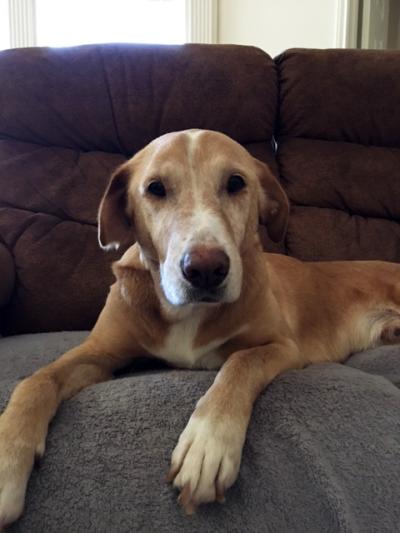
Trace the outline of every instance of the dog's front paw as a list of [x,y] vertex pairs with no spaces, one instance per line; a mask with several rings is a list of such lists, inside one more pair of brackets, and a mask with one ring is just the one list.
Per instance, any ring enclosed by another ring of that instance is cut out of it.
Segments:
[[27,440],[23,436],[20,432],[16,430],[19,421],[14,424],[9,422],[3,414],[0,418],[0,531],[7,525],[18,519],[23,510],[27,483],[33,466],[35,455],[35,447]]
[[239,470],[246,429],[239,421],[214,417],[209,414],[198,415],[195,410],[182,434],[172,455],[171,466],[168,478],[181,491],[178,500],[188,514],[193,513],[199,504],[217,501],[223,502],[225,490],[233,484],[237,477]]

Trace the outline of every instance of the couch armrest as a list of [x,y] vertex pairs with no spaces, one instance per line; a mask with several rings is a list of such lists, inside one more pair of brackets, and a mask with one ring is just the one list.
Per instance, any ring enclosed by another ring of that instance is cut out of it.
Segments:
[[15,267],[13,258],[11,254],[8,250],[4,245],[0,243],[0,307],[5,306],[9,300],[14,287],[15,279]]

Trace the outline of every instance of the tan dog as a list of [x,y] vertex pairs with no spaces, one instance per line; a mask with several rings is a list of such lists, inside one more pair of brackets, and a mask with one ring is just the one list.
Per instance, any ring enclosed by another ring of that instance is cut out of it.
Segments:
[[266,166],[253,158],[244,148],[224,135],[212,131],[191,130],[166,135],[154,141],[119,169],[113,177],[101,203],[99,217],[99,240],[104,248],[137,241],[113,267],[117,281],[111,288],[106,304],[93,330],[85,342],[19,384],[0,418],[0,526],[15,520],[22,512],[27,482],[36,456],[43,455],[48,425],[60,403],[89,385],[111,378],[113,371],[128,364],[135,357],[145,355],[158,357],[180,367],[220,369],[212,386],[199,401],[173,453],[169,479],[181,490],[179,501],[189,513],[202,502],[220,501],[237,476],[248,423],[256,397],[277,375],[287,370],[322,361],[342,361],[352,353],[375,345],[400,341],[400,265],[381,262],[304,263],[289,257],[262,253],[257,232],[259,223],[266,225],[271,238],[278,241],[285,232],[288,216],[288,202],[285,194]]

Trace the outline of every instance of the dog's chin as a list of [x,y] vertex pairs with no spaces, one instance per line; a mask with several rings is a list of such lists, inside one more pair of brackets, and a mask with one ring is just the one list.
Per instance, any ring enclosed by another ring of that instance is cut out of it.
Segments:
[[215,305],[221,303],[225,301],[223,294],[219,294],[219,291],[208,291],[191,289],[183,291],[178,297],[168,298],[169,295],[165,294],[167,301],[172,305],[178,307],[189,305]]
[[220,287],[213,289],[207,289],[195,288],[188,285],[184,285],[177,290],[172,291],[168,290],[163,292],[166,299],[170,305],[178,307],[198,305],[201,306],[203,305],[210,306],[226,303],[231,303],[237,300],[240,294],[230,294],[226,287]]

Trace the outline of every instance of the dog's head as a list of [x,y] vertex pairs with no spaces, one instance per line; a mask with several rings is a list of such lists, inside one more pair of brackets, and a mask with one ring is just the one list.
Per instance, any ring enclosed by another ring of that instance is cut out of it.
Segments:
[[239,297],[242,285],[242,255],[258,242],[257,230],[259,224],[265,225],[271,238],[277,242],[283,237],[287,224],[289,207],[286,195],[266,165],[255,159],[239,144],[223,134],[206,130],[189,130],[164,135],[156,139],[115,172],[100,205],[99,218],[99,243],[104,249],[118,248],[120,244],[133,244],[136,240],[140,247],[142,261],[159,283],[166,300],[174,306],[197,303],[232,302]]

